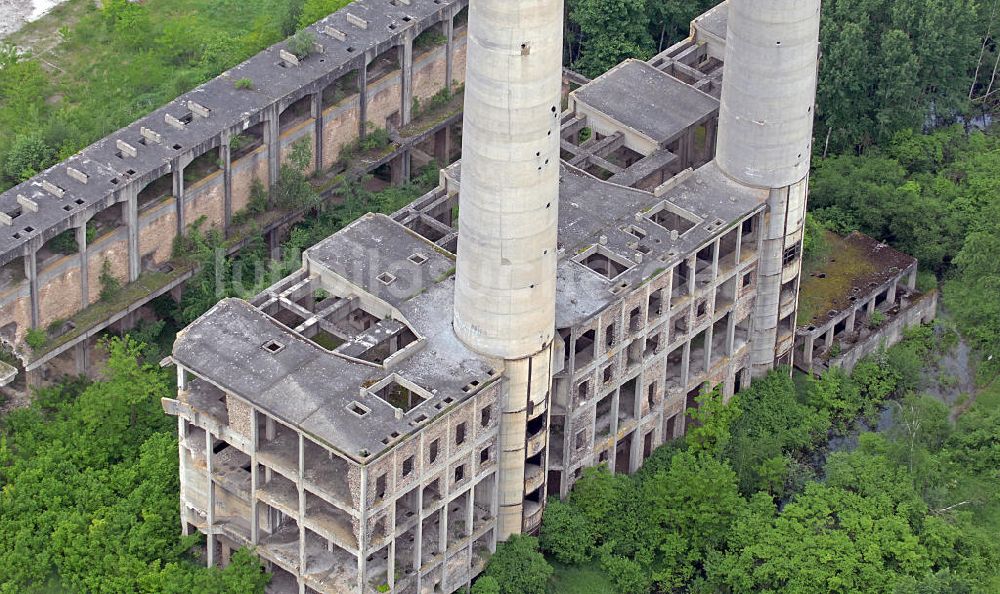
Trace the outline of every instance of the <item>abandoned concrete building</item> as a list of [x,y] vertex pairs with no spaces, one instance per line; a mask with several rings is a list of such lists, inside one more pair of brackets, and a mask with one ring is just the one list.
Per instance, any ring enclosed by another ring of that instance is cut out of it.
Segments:
[[[249,204],[254,183],[275,184],[294,144],[308,141],[313,156],[308,170],[335,171],[345,149],[374,129],[391,129],[396,142],[364,164],[365,170],[382,173],[394,184],[407,180],[412,169],[433,160],[445,164],[455,160],[451,137],[461,124],[460,102],[453,113],[433,113],[423,120],[413,107],[428,104],[443,91],[460,92],[465,74],[467,0],[360,0],[313,27],[315,51],[300,61],[282,42],[0,196],[0,342],[15,349],[31,384],[41,380],[58,357],[69,358],[67,370],[87,372],[92,345],[105,329],[127,322],[131,314],[156,297],[180,287],[192,273],[172,260],[172,241],[195,224],[223,229],[231,238],[242,231],[232,218]],[[99,303],[103,271],[138,290],[124,292],[118,304]],[[298,213],[282,217],[270,213],[257,223],[270,242],[276,243],[277,231]],[[28,349],[24,339],[30,329],[48,333],[45,348]]]
[[[273,592],[450,593],[469,585],[499,541],[538,528],[547,498],[566,496],[585,467],[606,463],[613,472],[634,472],[656,447],[683,434],[697,395],[716,386],[727,398],[778,365],[813,365],[842,331],[878,308],[891,313],[910,311],[915,262],[877,258],[851,303],[830,305],[796,333],[817,66],[820,0],[728,0],[693,21],[689,37],[647,61],[629,60],[563,96],[562,48],[563,2],[535,0],[529,11],[513,0],[359,0],[313,25],[318,51],[300,60],[281,43],[0,198],[4,279],[0,289],[0,339],[19,345],[28,330],[67,318],[94,301],[104,260],[123,281],[169,264],[170,240],[200,217],[225,230],[247,201],[253,180],[273,181],[292,144],[308,137],[317,169],[328,169],[372,121],[399,131],[398,149],[380,156],[371,168],[389,164],[394,181],[408,177],[412,160],[445,162],[438,187],[392,215],[367,214],[305,252],[301,269],[249,300],[225,299],[179,333],[171,359],[177,370],[178,396],[162,404],[178,421],[182,531],[205,533],[208,564],[226,564],[233,549],[252,545],[273,575]],[[413,103],[464,83],[464,112],[407,131]],[[25,356],[28,372],[72,348],[84,367],[88,340],[116,320],[112,315],[97,323],[65,330],[69,337],[42,357]],[[71,229],[79,252],[57,256],[48,242]],[[168,279],[117,316],[184,281],[166,272]],[[461,128],[461,160],[452,164],[451,131]],[[252,79],[260,91],[236,91],[233,82]],[[89,239],[89,221],[97,221],[98,239]],[[436,43],[414,43],[430,30]],[[234,137],[251,141],[232,149]]]
[[694,21],[690,37],[647,62],[629,60],[569,94],[567,109],[560,110],[562,2],[534,2],[530,16],[509,0],[472,0],[461,161],[443,170],[439,187],[391,216],[368,214],[306,252],[301,270],[248,301],[226,299],[181,332],[174,347],[180,394],[164,406],[179,422],[183,530],[207,533],[209,563],[225,563],[232,548],[253,543],[274,574],[274,589],[307,592],[452,592],[469,584],[499,540],[538,527],[546,498],[565,495],[585,466],[606,463],[616,472],[633,472],[657,445],[684,433],[686,412],[706,385],[730,395],[792,355],[818,52],[819,1],[732,0]]

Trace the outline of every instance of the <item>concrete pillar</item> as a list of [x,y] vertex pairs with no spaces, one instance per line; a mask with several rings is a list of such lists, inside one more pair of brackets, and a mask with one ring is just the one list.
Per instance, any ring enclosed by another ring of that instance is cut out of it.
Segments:
[[278,230],[276,227],[266,233],[266,239],[268,246],[268,252],[272,260],[277,261],[281,259],[281,247]]
[[324,156],[324,118],[322,106],[323,100],[323,90],[311,95],[311,114],[314,120],[314,158],[315,166],[314,171],[319,172],[322,168]]
[[726,356],[732,356],[735,351],[735,333],[736,327],[735,308],[734,311],[728,315],[728,319],[726,332],[725,351]]
[[[186,490],[188,466],[186,458],[185,443],[188,438],[187,423],[183,417],[178,416],[178,445],[179,467],[179,491],[180,495],[179,502],[180,511],[181,531],[183,536],[189,536],[190,532],[188,518],[188,510],[184,500],[187,498]],[[178,373],[183,375],[183,370],[178,367]]]
[[404,35],[403,42],[399,48],[399,58],[401,74],[401,94],[400,127],[406,126],[412,120],[413,92],[412,84],[413,78],[413,43],[412,28]]
[[445,167],[449,164],[451,152],[451,135],[450,126],[446,126],[434,133],[434,159],[440,167]]
[[912,292],[916,290],[917,278],[918,266],[914,265],[909,272],[907,277],[907,281],[906,285],[908,290]]
[[687,386],[690,380],[690,375],[691,341],[687,340],[683,347],[681,366],[681,386],[686,395]]
[[298,523],[299,533],[299,577],[298,581],[300,594],[304,594],[304,583],[301,576],[305,574],[307,560],[306,555],[305,533],[306,529],[303,520],[305,516],[304,464],[304,435],[300,432],[298,434],[298,467],[296,481],[296,485],[298,493],[298,509],[299,519]]
[[232,198],[233,182],[232,159],[230,144],[230,134],[227,132],[222,135],[222,141],[219,148],[219,157],[222,164],[223,181],[224,193],[223,197],[224,201],[224,232],[227,236],[232,222]]
[[851,310],[846,322],[845,334],[849,334],[853,332],[855,328],[856,322],[857,309],[855,308]]
[[495,359],[504,359],[505,393],[501,398],[498,535],[501,540],[522,531],[527,405],[540,394],[547,396],[551,388],[550,364],[555,322],[556,244],[560,148],[559,144],[563,5],[561,0],[514,1],[510,0],[481,0],[470,7],[463,141],[463,174],[459,216],[459,242],[454,307],[454,329],[459,338],[473,350]]
[[128,238],[128,282],[133,282],[138,279],[141,271],[141,260],[139,234],[140,233],[138,217],[138,192],[133,189],[126,189],[126,199],[123,203],[123,208],[125,212],[125,221],[127,226]]
[[259,542],[260,534],[259,503],[257,497],[257,490],[259,486],[259,476],[257,454],[259,447],[260,435],[259,437],[258,413],[256,409],[251,409],[250,426],[250,432],[251,450],[250,454],[251,466],[250,507],[251,516],[250,520],[251,544],[256,546]]
[[442,23],[443,29],[443,33],[446,38],[446,55],[445,84],[444,88],[451,90],[454,79],[454,16],[451,16]]
[[824,344],[826,348],[830,348],[833,346],[835,338],[835,326],[831,325],[824,335]]
[[212,457],[214,444],[211,432],[206,429],[205,434],[206,477],[208,483],[207,494],[206,527],[207,541],[206,559],[207,567],[213,567],[215,564],[215,543],[216,539],[215,532],[215,494],[213,474],[213,462]]
[[815,346],[815,339],[813,335],[809,335],[805,337],[804,344],[804,350],[802,364],[808,369],[812,369],[813,353]]
[[85,338],[74,346],[74,360],[77,374],[82,375],[86,375],[89,373],[90,363],[89,340]]
[[706,372],[710,370],[712,357],[714,333],[714,326],[710,325],[705,331],[704,364],[704,369]]
[[390,180],[393,186],[402,186],[410,180],[411,155],[409,150],[403,150],[390,164]]
[[178,161],[174,166],[172,173],[172,192],[175,202],[176,228],[176,235],[179,237],[184,235],[186,227],[186,204],[184,174],[184,167]]
[[770,190],[766,223],[763,228],[757,299],[752,318],[751,339],[751,363],[754,376],[765,374],[783,354],[776,351],[778,314],[784,250],[797,241],[803,226],[810,160],[817,70],[820,0],[732,0],[729,5],[725,62],[727,75],[722,91],[716,161],[719,168],[732,179],[747,186]]
[[89,265],[87,233],[87,223],[83,222],[80,226],[76,227],[75,232],[79,259],[80,273],[81,309],[86,307],[90,304],[89,295]]
[[887,295],[886,306],[887,309],[891,307],[895,303],[897,290],[897,281],[893,281],[889,287],[887,291]]
[[281,143],[280,136],[280,113],[276,104],[266,110],[265,118],[263,127],[264,133],[263,141],[268,148],[268,175],[269,179],[268,186],[271,188],[275,187],[280,177],[280,164],[281,160],[280,147]]
[[37,250],[33,248],[29,248],[28,254],[24,256],[25,272],[25,276],[29,285],[30,294],[31,328],[38,328],[41,324],[40,301],[39,283],[37,269]]
[[368,63],[364,62],[358,70],[358,82],[357,82],[359,97],[359,130],[358,135],[360,139],[365,139],[367,130],[367,114],[368,102],[367,75]]

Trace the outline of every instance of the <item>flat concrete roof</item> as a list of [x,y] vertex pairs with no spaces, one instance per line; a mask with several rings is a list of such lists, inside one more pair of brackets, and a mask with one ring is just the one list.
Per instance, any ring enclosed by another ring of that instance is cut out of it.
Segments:
[[[177,363],[226,390],[360,463],[372,460],[403,436],[413,433],[447,410],[476,392],[463,390],[473,381],[479,381],[477,392],[494,380],[490,363],[467,348],[451,330],[453,278],[449,276],[425,286],[407,299],[392,296],[403,319],[387,322],[406,325],[423,339],[406,357],[386,367],[350,359],[339,349],[334,353],[305,338],[246,301],[231,298],[222,301],[177,335],[172,356]],[[383,215],[370,214],[306,252],[315,275],[324,273],[320,262],[342,262],[339,255],[344,240],[353,236],[363,241],[360,251],[375,249],[383,241],[402,241],[413,237],[409,231]],[[397,377],[426,391],[427,400],[401,415],[388,403],[366,389],[389,377]],[[422,239],[421,252],[430,256],[429,269],[433,270],[451,259],[434,252],[433,244]],[[347,409],[355,401],[371,411],[361,417]],[[262,347],[274,340],[281,347],[275,353]],[[375,277],[364,285],[381,284]]]
[[646,136],[662,147],[672,141],[689,128],[712,117],[719,110],[719,100],[694,88],[643,61],[630,59],[613,68],[590,83],[573,92],[575,99],[606,115],[621,124]]
[[696,29],[709,34],[724,42],[727,36],[727,26],[729,10],[728,0],[719,4],[703,14],[695,18],[693,22]]
[[874,289],[901,275],[905,270],[917,263],[916,259],[857,231],[843,237],[828,231],[824,235],[827,246],[826,252],[819,258],[808,258],[804,261],[799,296],[798,326],[821,326],[844,310],[853,307],[856,299],[870,295]]

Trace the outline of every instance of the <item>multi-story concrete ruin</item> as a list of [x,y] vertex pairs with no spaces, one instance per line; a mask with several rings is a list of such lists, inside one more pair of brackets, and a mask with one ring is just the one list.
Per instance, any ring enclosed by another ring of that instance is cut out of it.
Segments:
[[[306,252],[301,270],[248,301],[227,298],[182,332],[174,345],[180,395],[164,407],[178,417],[183,530],[206,533],[208,563],[225,563],[232,548],[252,544],[275,576],[275,590],[304,592],[452,592],[469,584],[499,540],[538,527],[547,497],[566,495],[584,467],[604,463],[617,472],[633,472],[656,446],[684,433],[686,413],[706,386],[730,395],[776,365],[792,361],[816,78],[819,0],[731,0],[694,21],[690,37],[647,62],[630,60],[569,94],[566,110],[559,106],[562,2],[534,1],[529,10],[512,0],[471,0],[462,161],[442,171],[440,187],[391,216],[368,214]],[[321,29],[356,15],[351,7],[316,25]],[[430,0],[393,3],[415,10]]]
[[[172,241],[200,221],[202,231],[214,226],[239,239],[233,216],[248,206],[254,182],[275,185],[282,165],[297,142],[307,142],[313,155],[308,171],[336,169],[347,147],[375,129],[392,129],[394,143],[362,165],[368,171],[387,169],[392,182],[406,181],[412,170],[433,158],[442,164],[452,162],[452,130],[460,127],[461,112],[418,114],[414,108],[429,106],[442,91],[460,92],[466,71],[466,20],[468,0],[360,0],[313,27],[315,51],[300,60],[280,43],[0,196],[0,342],[14,347],[31,382],[41,379],[51,363],[61,357],[70,358],[68,370],[87,371],[90,347],[104,329],[126,323],[131,314],[154,298],[181,286],[192,273],[172,260]],[[100,303],[101,277],[105,271],[123,284],[136,285],[116,304]],[[299,214],[268,213],[256,223],[274,245],[278,230]],[[30,329],[49,334],[43,349],[27,349],[24,339]]]

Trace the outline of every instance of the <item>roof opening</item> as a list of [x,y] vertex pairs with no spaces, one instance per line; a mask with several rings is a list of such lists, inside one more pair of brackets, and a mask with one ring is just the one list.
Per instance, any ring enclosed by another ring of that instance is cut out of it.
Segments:
[[280,352],[285,346],[285,345],[275,340],[270,340],[262,345],[263,349],[269,352],[274,353]]
[[703,221],[692,214],[682,212],[680,208],[674,206],[668,203],[664,202],[656,209],[647,214],[647,218],[668,231],[682,235]]
[[634,264],[623,258],[617,256],[602,246],[594,246],[580,255],[576,261],[598,274],[610,280],[615,278],[633,267]]
[[360,417],[367,415],[370,411],[368,408],[357,402],[353,401],[347,407],[349,411]]

